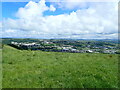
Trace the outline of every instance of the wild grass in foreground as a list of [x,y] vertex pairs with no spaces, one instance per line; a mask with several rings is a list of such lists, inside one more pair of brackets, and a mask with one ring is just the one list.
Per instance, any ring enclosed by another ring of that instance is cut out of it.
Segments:
[[97,53],[99,54],[70,53],[52,52],[35,51],[19,50],[16,49],[8,46],[4,46],[3,51],[3,62],[2,60],[3,66],[3,88],[117,88],[118,78],[117,79],[118,73],[118,55],[116,54],[103,54]]

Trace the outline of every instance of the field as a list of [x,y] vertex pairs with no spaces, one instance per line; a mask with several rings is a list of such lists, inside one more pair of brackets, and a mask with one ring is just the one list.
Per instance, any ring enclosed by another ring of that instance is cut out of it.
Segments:
[[5,45],[3,49],[3,57],[2,55],[3,61],[2,60],[3,66],[3,82],[2,84],[3,88],[117,88],[118,80],[118,55],[116,54],[103,54],[97,53],[99,54],[79,53],[72,53],[52,52],[35,51],[25,50],[18,50],[9,46]]

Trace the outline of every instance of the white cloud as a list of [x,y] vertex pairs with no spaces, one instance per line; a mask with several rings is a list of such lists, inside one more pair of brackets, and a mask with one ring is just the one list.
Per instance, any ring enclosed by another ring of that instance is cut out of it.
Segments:
[[53,12],[57,9],[52,5],[50,5],[50,11],[54,11]]
[[88,6],[86,2],[79,2],[79,0],[75,0],[73,3],[72,0],[66,0],[66,2],[63,2],[59,3],[59,7],[64,9],[68,9],[81,8],[87,8]]
[[[3,36],[5,37],[9,36],[14,37],[32,37],[37,38],[35,37],[42,38],[89,38],[87,39],[94,38],[117,38],[117,36],[116,34],[118,29],[117,28],[117,12],[116,7],[117,3],[89,3],[89,8],[83,9],[79,9],[76,11],[72,12],[69,14],[62,14],[54,16],[52,15],[48,16],[44,16],[43,13],[48,10],[51,11],[55,12],[56,10],[56,8],[52,5],[49,7],[45,5],[45,1],[43,0],[42,0],[38,3],[34,3],[36,2],[31,1],[23,8],[19,8],[19,9],[16,15],[19,18],[17,19],[4,19],[3,22]],[[80,4],[83,5],[83,3],[79,3],[76,5],[70,5],[69,9],[77,6]],[[64,4],[68,5],[65,3],[64,3]]]
[[31,1],[23,8],[19,8],[19,9],[16,15],[18,18],[29,19],[31,17],[42,16],[44,11],[46,11],[50,8],[45,5],[45,0],[42,0],[38,3],[34,3],[36,2]]
[[12,33],[16,32],[16,31],[12,29],[9,29],[4,32],[8,33]]

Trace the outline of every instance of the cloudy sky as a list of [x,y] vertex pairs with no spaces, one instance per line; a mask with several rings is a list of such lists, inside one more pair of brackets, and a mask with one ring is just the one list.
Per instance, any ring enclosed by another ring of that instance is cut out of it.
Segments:
[[77,2],[70,1],[72,0],[67,0],[63,1],[59,0],[56,2],[49,0],[49,2],[44,0],[41,0],[37,2],[32,1],[26,2],[3,2],[2,5],[2,18],[0,18],[0,28],[2,28],[2,33],[1,31],[2,37],[25,38],[52,38],[58,38],[77,39],[117,39],[118,35],[118,2],[82,2],[78,0],[74,0]]

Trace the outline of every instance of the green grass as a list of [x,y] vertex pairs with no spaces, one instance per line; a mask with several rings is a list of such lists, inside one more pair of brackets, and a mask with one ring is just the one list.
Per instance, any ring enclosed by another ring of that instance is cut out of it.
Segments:
[[2,87],[2,50],[0,48],[0,90]]
[[117,88],[118,78],[117,79],[118,73],[118,55],[114,54],[115,55],[105,54],[95,54],[75,53],[69,53],[53,52],[33,51],[22,50],[18,50],[14,48],[8,46],[4,46],[3,51],[3,59],[2,64],[3,62],[3,82],[2,84],[3,88]]

